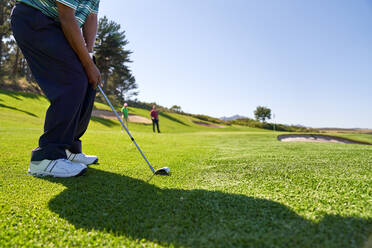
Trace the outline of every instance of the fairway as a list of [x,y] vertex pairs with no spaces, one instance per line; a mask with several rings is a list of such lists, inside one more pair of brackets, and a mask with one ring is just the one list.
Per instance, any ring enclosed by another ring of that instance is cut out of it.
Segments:
[[[155,169],[166,166],[171,169],[171,177],[152,176],[149,168],[126,134],[121,132],[117,121],[94,117],[83,140],[84,153],[99,155],[99,164],[91,166],[83,177],[63,179],[53,178],[36,178],[26,174],[31,151],[35,147],[42,130],[44,115],[49,103],[44,97],[0,90],[0,247],[178,247],[364,247],[372,234],[372,146],[364,145],[325,143],[279,142],[277,136],[284,133],[234,126],[219,128],[196,125],[190,117],[168,113],[160,116],[161,134],[154,134],[150,125],[129,123],[129,127],[135,139]],[[372,134],[358,134],[353,138],[372,143]],[[131,113],[148,117],[148,111],[133,108]],[[100,104],[95,104],[99,108],[108,108]]]

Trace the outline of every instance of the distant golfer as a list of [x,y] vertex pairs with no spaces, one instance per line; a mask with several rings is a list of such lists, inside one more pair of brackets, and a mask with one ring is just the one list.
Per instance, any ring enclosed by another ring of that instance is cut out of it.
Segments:
[[[122,108],[121,107],[122,117],[123,121],[127,128],[128,128],[128,106],[127,108],[128,104],[126,103],[125,102]],[[123,130],[123,126],[121,129]]]
[[50,101],[50,105],[45,117],[44,132],[39,140],[39,146],[32,151],[28,173],[35,176],[71,177],[83,174],[86,170],[88,164],[94,163],[99,159],[95,156],[88,156],[82,153],[81,138],[88,126],[96,93],[96,88],[100,81],[100,72],[93,62],[90,54],[93,50],[97,31],[97,16],[99,4],[99,0],[18,0],[12,12],[11,19],[11,26],[15,40],[22,51],[38,84]]
[[155,132],[155,125],[156,125],[158,133],[160,133],[159,126],[158,110],[157,110],[155,105],[154,104],[150,113],[152,121],[153,127],[153,132]]

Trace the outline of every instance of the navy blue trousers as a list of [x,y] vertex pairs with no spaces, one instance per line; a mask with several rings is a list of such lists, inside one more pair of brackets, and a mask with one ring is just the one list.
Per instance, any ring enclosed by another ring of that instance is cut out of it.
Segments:
[[159,126],[159,119],[154,119],[156,118],[152,119],[153,128],[153,132],[155,132],[155,125],[156,125],[158,133],[160,133]]
[[66,39],[59,23],[48,17],[38,10],[34,8],[18,2],[12,13],[11,20],[11,27],[15,38],[18,45],[22,51],[35,78],[39,86],[50,101],[50,105],[46,113],[44,128],[44,132],[39,140],[39,146],[33,150],[31,157],[31,161],[40,161],[44,159],[48,159],[53,160],[66,157],[65,149],[69,149],[73,153],[81,153],[81,143],[80,138],[85,132],[88,126],[92,110],[96,92],[88,82],[87,76],[77,55],[73,50]]

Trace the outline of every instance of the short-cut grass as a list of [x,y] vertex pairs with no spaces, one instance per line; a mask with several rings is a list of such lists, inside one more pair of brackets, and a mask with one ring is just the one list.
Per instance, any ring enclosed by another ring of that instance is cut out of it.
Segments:
[[[132,134],[154,167],[170,166],[172,174],[168,177],[152,176],[151,172],[126,134],[121,133],[118,122],[94,118],[83,140],[83,148],[86,153],[99,155],[100,163],[90,167],[84,176],[76,178],[35,178],[26,174],[31,150],[37,146],[38,137],[42,132],[44,114],[49,102],[43,97],[0,90],[0,247],[212,247],[364,247],[372,232],[372,146],[325,143],[281,143],[276,138],[279,133],[241,127],[211,128],[196,125],[188,117],[172,114],[159,117],[163,134],[153,134],[151,125],[129,123]],[[371,140],[369,135],[355,135],[356,139]],[[146,110],[132,109],[137,114],[147,115]]]

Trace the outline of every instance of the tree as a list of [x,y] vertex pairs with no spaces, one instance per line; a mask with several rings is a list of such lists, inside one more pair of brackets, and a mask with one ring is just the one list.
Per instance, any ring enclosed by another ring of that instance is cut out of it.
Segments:
[[12,9],[15,4],[16,0],[4,1],[0,0],[0,76],[7,75],[10,77],[8,78],[16,79],[18,75],[24,76],[30,74],[29,69],[27,65],[25,67],[25,60],[20,50],[11,34],[10,21],[10,14]]
[[132,76],[129,70],[128,72],[126,66],[121,66],[121,68],[116,68],[113,73],[112,78],[113,85],[117,85],[117,88],[116,88],[114,93],[118,101],[124,101],[128,100],[132,97],[138,95],[138,91],[133,91],[138,88],[136,81],[133,75]]
[[178,105],[174,105],[169,109],[175,112],[182,112],[181,107]]
[[3,0],[0,0],[0,73],[3,73],[3,63],[5,56],[3,56],[7,54],[7,45],[5,39],[9,38],[11,34],[10,23],[10,18],[9,18],[11,10],[14,5],[16,1],[14,0],[7,1]]
[[104,84],[103,90],[109,95],[120,101],[138,93],[133,91],[138,88],[135,78],[127,65],[127,63],[133,62],[129,58],[129,56],[132,52],[124,48],[128,43],[125,35],[125,31],[121,31],[120,25],[112,21],[109,21],[106,16],[99,20],[97,38],[95,46],[97,65],[101,72],[102,80]]
[[257,106],[256,110],[254,112],[255,118],[260,121],[265,122],[266,119],[271,119],[271,109],[268,108],[263,106]]

